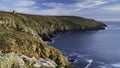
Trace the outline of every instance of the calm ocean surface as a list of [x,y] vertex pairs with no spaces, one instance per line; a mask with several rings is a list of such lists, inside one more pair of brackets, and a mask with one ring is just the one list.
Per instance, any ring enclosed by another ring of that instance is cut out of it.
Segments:
[[71,62],[73,64],[74,68],[120,68],[120,22],[102,22],[108,25],[108,27],[106,27],[106,30],[95,31],[81,32],[77,31],[73,32],[69,32],[61,35],[57,38],[56,38],[54,43],[51,43],[51,45],[61,50],[67,57]]

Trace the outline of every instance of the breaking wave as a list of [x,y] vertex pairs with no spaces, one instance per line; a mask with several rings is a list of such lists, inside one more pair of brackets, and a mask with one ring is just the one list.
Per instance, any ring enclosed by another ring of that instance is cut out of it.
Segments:
[[70,53],[66,53],[62,51],[62,52],[68,59],[72,64],[74,67],[75,68],[120,68],[120,62],[114,63],[110,63],[108,64],[101,61],[98,61],[93,58],[92,59],[90,55],[83,55],[79,53],[75,52]]

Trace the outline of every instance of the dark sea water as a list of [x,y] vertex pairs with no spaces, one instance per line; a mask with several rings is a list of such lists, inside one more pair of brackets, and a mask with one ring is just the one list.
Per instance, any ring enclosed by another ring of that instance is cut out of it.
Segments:
[[69,32],[61,35],[57,38],[55,39],[54,43],[51,43],[51,45],[61,50],[67,57],[71,62],[73,64],[74,68],[120,68],[120,22],[103,22],[109,26],[104,30],[95,31],[79,32],[80,31],[73,32]]

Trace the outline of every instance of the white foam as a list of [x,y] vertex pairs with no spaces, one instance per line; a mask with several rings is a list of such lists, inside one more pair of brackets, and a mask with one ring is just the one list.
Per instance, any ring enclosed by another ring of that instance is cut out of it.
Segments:
[[72,63],[74,63],[78,62],[78,60],[76,60]]
[[120,62],[116,63],[110,64],[114,67],[120,68]]
[[79,57],[79,58],[84,56],[82,55],[79,54],[79,55],[76,56]]
[[52,39],[51,43],[55,43],[55,41],[56,40]]
[[107,68],[104,66],[98,66],[101,68]]
[[113,25],[108,25],[108,27],[106,27],[106,30],[120,30],[120,27]]
[[94,60],[90,59],[86,61],[89,62],[87,66],[85,66],[85,68],[89,68],[91,65],[93,61]]
[[97,63],[104,65],[106,63],[100,62],[102,61],[97,61]]
[[77,56],[79,58],[87,56],[90,56],[88,55],[82,55],[78,53],[74,52],[69,55],[70,56]]
[[55,43],[55,40],[53,38],[52,41],[45,41],[46,45],[47,44]]
[[120,68],[120,62],[117,62],[117,63],[105,64],[101,66],[98,67],[102,68]]
[[74,52],[69,55],[69,56],[73,56],[78,55],[78,54]]
[[45,41],[46,44],[50,44],[50,41]]
[[61,36],[57,36],[53,37],[53,39],[56,39],[60,37]]
[[87,62],[92,63],[94,61],[91,59],[89,60],[87,60]]

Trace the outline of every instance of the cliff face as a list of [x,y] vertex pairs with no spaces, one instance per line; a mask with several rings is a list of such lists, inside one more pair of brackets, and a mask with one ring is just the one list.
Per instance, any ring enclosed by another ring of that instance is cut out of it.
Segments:
[[64,57],[60,51],[55,48],[50,46],[43,42],[45,41],[42,40],[50,40],[50,37],[54,36],[54,34],[56,34],[60,32],[70,31],[77,30],[81,31],[88,30],[95,30],[104,29],[104,28],[106,25],[100,22],[93,20],[83,18],[79,17],[69,16],[43,16],[33,15],[21,14],[15,13],[17,14],[6,12],[0,12],[0,51],[5,52],[12,52],[24,54],[30,57],[34,57],[33,56],[39,59],[40,58],[50,58],[50,59],[55,61],[56,63],[60,65],[61,64],[65,66],[70,64],[69,63],[68,60]]

